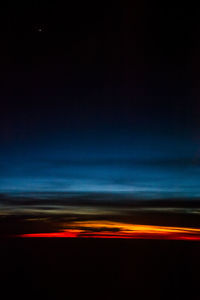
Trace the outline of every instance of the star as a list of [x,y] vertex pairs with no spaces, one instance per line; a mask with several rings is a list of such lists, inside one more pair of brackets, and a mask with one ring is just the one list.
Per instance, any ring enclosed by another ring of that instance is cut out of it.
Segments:
[[33,31],[36,32],[42,33],[43,32],[47,32],[47,25],[45,24],[33,24],[32,28],[33,26]]

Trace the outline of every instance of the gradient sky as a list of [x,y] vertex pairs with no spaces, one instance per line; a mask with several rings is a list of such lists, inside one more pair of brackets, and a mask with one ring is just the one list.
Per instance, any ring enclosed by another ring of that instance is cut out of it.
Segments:
[[[0,115],[0,193],[6,195],[33,193],[98,193],[118,194],[121,198],[146,199],[175,199],[179,198],[200,200],[200,113],[198,79],[199,61],[199,36],[196,28],[198,17],[196,12],[185,7],[170,10],[136,4],[131,7],[121,4],[116,4],[114,15],[111,7],[94,9],[92,15],[87,9],[91,4],[79,10],[72,3],[65,12],[58,4],[39,5],[36,0],[31,12],[25,7],[5,7],[4,25],[1,30],[1,70],[0,79],[3,84],[0,93],[1,100]],[[42,25],[42,31],[37,31]]]
[[[200,197],[200,188],[199,184],[200,176],[200,168],[197,149],[195,149],[195,144],[183,139],[178,142],[168,138],[162,141],[163,137],[152,138],[148,143],[146,140],[133,142],[130,134],[130,143],[128,144],[127,138],[121,137],[121,144],[119,140],[108,141],[102,145],[97,141],[92,145],[80,143],[73,145],[67,140],[60,145],[58,140],[53,140],[48,146],[36,145],[30,147],[25,145],[14,148],[2,155],[1,166],[1,174],[0,193],[25,192],[79,192],[122,193],[131,195],[135,198],[149,199],[166,198],[177,198],[181,197],[196,198]],[[70,143],[70,149],[68,149],[68,143]]]

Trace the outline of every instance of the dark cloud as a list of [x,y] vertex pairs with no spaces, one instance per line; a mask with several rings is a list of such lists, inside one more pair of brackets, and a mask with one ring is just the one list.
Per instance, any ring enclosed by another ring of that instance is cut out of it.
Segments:
[[[133,207],[121,206],[120,207],[114,206],[96,206],[93,204],[82,206],[76,205],[72,206],[68,205],[57,207],[52,205],[49,210],[49,205],[40,207],[36,205],[32,205],[31,207],[23,207],[23,204],[18,212],[13,206],[10,212],[7,209],[7,214],[0,214],[0,236],[29,233],[38,233],[59,232],[65,229],[71,228],[71,225],[75,222],[100,222],[121,222],[131,224],[140,224],[164,226],[193,227],[199,228],[200,207],[186,208],[164,206],[145,207],[137,206]],[[95,231],[91,225],[88,229],[90,232]],[[81,229],[81,227],[77,225],[74,229]]]
[[39,192],[37,193],[24,193],[4,194],[0,194],[0,204],[3,205],[21,207],[19,206],[28,207],[32,207],[36,206],[46,208],[50,207],[51,208],[56,207],[61,208],[67,206],[78,206],[82,207],[87,206],[94,205],[94,207],[105,207],[128,208],[160,207],[161,208],[167,207],[176,208],[200,208],[200,199],[179,198],[169,199],[159,199],[143,200],[134,198],[130,195],[125,198],[121,195],[101,193],[57,193],[43,193]]

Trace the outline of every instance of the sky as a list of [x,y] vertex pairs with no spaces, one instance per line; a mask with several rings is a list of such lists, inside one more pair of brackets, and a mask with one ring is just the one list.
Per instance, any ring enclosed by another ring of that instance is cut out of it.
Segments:
[[48,200],[54,198],[65,200],[88,197],[92,208],[93,202],[110,200],[117,201],[172,201],[184,200],[199,203],[200,195],[200,122],[199,82],[199,49],[198,16],[196,8],[189,8],[184,4],[180,7],[159,7],[153,4],[136,3],[129,5],[123,2],[116,3],[106,7],[102,5],[96,6],[90,2],[79,5],[70,4],[64,9],[59,1],[50,3],[35,0],[33,5],[4,4],[1,31],[1,65],[0,78],[2,85],[0,92],[0,193],[2,210],[10,212],[23,209],[19,202],[5,206],[5,199],[15,200],[21,198],[29,200],[35,198]]

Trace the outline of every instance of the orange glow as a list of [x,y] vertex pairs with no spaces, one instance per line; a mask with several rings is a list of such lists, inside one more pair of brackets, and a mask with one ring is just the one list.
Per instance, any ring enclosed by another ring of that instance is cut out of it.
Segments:
[[78,222],[79,221],[67,224],[62,225],[65,229],[52,233],[44,233],[24,234],[20,237],[33,237],[50,238],[54,237],[59,238],[113,238],[136,239],[154,239],[177,240],[196,240],[200,241],[200,229],[196,228],[182,227],[156,226],[157,225],[147,225],[131,224],[119,222],[103,221],[86,221]]

